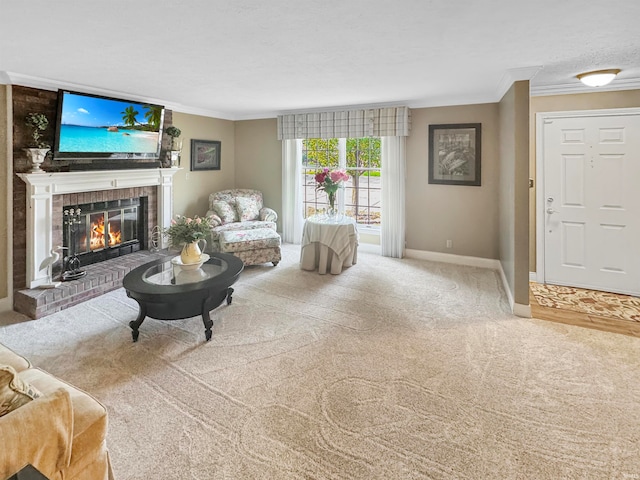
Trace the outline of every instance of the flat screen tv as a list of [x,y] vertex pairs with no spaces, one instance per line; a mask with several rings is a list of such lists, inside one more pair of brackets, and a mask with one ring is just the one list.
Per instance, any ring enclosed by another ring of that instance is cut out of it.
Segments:
[[59,90],[54,151],[54,160],[71,160],[94,159],[117,160],[138,159],[159,160],[160,153],[164,111],[163,106],[64,90]]

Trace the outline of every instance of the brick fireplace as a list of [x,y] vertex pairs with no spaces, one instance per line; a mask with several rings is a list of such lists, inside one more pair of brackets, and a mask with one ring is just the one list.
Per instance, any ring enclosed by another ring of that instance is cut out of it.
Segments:
[[[76,281],[63,282],[63,288],[48,293],[44,290],[36,290],[41,285],[47,283],[47,270],[39,268],[43,260],[50,256],[52,248],[63,245],[63,210],[65,206],[107,203],[120,200],[142,199],[143,208],[148,212],[146,224],[143,229],[143,245],[148,246],[148,233],[156,226],[163,229],[169,226],[172,214],[173,194],[173,176],[179,168],[155,168],[147,169],[38,173],[22,173],[17,175],[26,183],[27,208],[26,225],[26,283],[29,290],[17,292],[14,301],[14,309],[35,318],[42,315],[34,313],[33,305],[29,306],[27,311],[20,306],[29,300],[21,297],[35,298],[44,295],[59,296],[68,290],[72,290],[69,285]],[[60,260],[53,271],[60,272],[62,265]],[[161,239],[160,247],[166,247],[166,239]],[[40,313],[52,313],[40,308]]]

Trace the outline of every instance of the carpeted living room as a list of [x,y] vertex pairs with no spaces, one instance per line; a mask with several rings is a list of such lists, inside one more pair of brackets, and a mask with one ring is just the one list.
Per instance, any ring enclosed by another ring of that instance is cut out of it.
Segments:
[[358,263],[335,277],[299,269],[300,246],[286,244],[280,265],[247,267],[236,284],[233,304],[214,310],[214,336],[204,343],[200,318],[167,322],[148,319],[142,326],[139,342],[133,344],[128,323],[137,316],[137,304],[119,289],[39,320],[3,317],[2,342],[48,372],[94,395],[109,410],[107,444],[116,479],[235,478],[630,478],[639,470],[637,430],[640,344],[634,337],[513,316],[496,270],[411,259],[393,259],[362,251]]
[[85,3],[7,0],[0,11],[0,480],[347,479],[640,479],[640,243],[640,162],[640,75],[637,1],[586,5],[578,0],[423,2],[258,1]]

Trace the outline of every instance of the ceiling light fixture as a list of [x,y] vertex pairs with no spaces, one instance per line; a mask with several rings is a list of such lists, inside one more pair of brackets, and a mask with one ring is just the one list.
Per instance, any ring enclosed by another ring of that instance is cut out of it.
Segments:
[[616,76],[622,70],[618,69],[608,69],[606,70],[601,70],[583,73],[577,75],[577,78],[584,84],[591,87],[599,87],[604,86],[610,83]]

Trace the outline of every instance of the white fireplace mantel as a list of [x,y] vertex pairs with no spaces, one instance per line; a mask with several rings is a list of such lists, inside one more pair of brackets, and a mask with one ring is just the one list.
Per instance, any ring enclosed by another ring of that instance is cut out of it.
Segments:
[[[173,208],[173,176],[181,169],[176,167],[171,168],[139,169],[42,173],[22,173],[17,175],[27,184],[27,222],[26,231],[27,253],[26,257],[27,271],[27,285],[32,289],[47,282],[47,271],[38,269],[42,261],[51,255],[53,223],[52,212],[52,199],[53,195],[149,186],[157,186],[158,197],[157,201],[158,209],[157,223],[160,229],[164,229],[170,225]],[[166,242],[162,239],[164,248]]]

